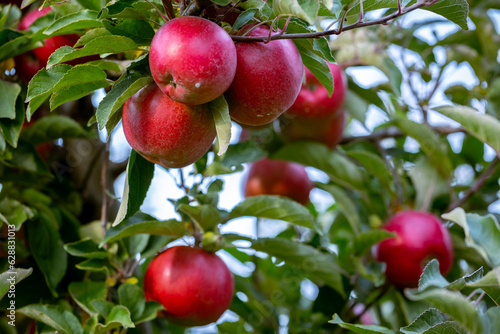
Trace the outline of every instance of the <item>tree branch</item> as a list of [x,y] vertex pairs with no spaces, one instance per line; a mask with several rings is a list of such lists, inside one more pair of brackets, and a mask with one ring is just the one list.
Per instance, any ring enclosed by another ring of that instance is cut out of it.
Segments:
[[495,172],[499,159],[498,155],[491,163],[476,180],[476,182],[466,191],[462,197],[455,202],[450,204],[447,211],[449,212],[458,207],[462,205],[475,193],[482,187],[491,175]]
[[[352,30],[358,28],[382,24],[386,24],[398,17],[420,8],[430,6],[436,2],[436,0],[426,0],[415,3],[415,4],[397,11],[391,14],[375,20],[370,21],[366,21],[359,20],[355,23],[347,26],[343,26],[341,21],[341,26],[337,29],[328,30],[308,33],[284,34],[277,34],[272,36],[270,40],[289,39],[318,38],[331,35],[337,35],[344,31]],[[265,42],[268,40],[268,36],[235,36],[231,36],[234,41],[241,42]]]
[[[377,131],[365,136],[350,136],[342,138],[341,144],[346,144],[361,141],[365,141],[376,142],[386,138],[395,138],[399,137],[406,136],[406,133],[402,132],[399,128],[395,127],[389,127],[382,130]],[[437,126],[435,127],[431,127],[433,130],[443,135],[447,135],[453,133],[466,132],[466,130],[462,128],[457,128],[446,126]]]

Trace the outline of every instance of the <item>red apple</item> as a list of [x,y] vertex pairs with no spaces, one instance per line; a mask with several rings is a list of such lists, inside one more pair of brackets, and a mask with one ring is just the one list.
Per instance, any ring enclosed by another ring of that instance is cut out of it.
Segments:
[[234,43],[226,31],[216,24],[203,18],[191,16],[183,16],[169,21],[160,28],[156,33],[151,44],[151,49],[149,57],[151,72],[155,81],[162,91],[175,101],[193,105],[203,104],[219,97],[230,85],[235,75],[237,58]]
[[301,117],[291,117],[288,115],[280,120],[281,132],[285,141],[293,142],[299,140],[307,140],[321,142],[333,149],[340,141],[344,131],[346,119],[346,115],[345,111],[341,109],[332,115],[323,118]]
[[234,291],[234,280],[233,275],[224,262],[216,255],[200,248],[185,246],[175,246],[168,249],[153,259],[146,271],[144,279],[144,288],[146,300],[155,300],[162,304],[166,310],[164,314],[171,322],[184,326],[201,326],[217,321],[222,314],[228,309],[231,303]]
[[309,178],[305,169],[302,165],[292,162],[274,159],[269,159],[265,158],[251,164],[244,184],[244,197],[263,195],[279,195],[287,197],[300,203],[306,205],[309,201],[309,194],[313,187],[313,183]]
[[329,97],[328,91],[312,73],[306,68],[305,73],[306,79],[298,96],[294,103],[286,113],[292,115],[303,117],[310,117],[315,118],[328,117],[337,112],[341,108],[345,98],[347,87],[347,79],[341,68],[337,64],[329,63],[328,65],[332,74],[334,82],[334,91],[331,97]]
[[386,263],[386,271],[385,273],[387,281],[400,288],[408,287],[413,288],[418,286],[418,282],[427,261],[435,257],[439,261],[441,274],[446,275],[452,266],[453,258],[453,247],[450,234],[442,222],[436,217],[430,213],[414,211],[402,211],[391,218],[384,227],[385,230],[396,233],[397,237],[390,238],[383,241],[373,249],[376,260]]
[[[236,47],[238,58],[238,63],[235,76],[231,85],[224,94],[229,105],[229,109],[232,119],[240,124],[259,126],[270,123],[289,108],[295,100],[300,90],[303,77],[303,64],[299,52],[291,40],[284,39],[272,41],[268,43],[259,42],[247,43],[237,43]],[[271,28],[267,26],[259,26],[250,32],[247,36],[268,36]],[[247,31],[254,25],[245,25],[240,33]]]
[[159,164],[167,168],[180,168],[188,165],[196,161],[206,153],[215,139],[216,131],[212,115],[206,105],[192,106],[176,102],[172,100],[162,92],[156,84],[151,83],[139,91],[133,96],[127,100],[123,108],[122,122],[125,135],[131,147],[151,162]]

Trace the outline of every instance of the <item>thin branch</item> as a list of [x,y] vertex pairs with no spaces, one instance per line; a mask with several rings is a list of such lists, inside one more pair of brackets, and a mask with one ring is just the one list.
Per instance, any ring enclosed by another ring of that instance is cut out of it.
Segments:
[[377,147],[383,158],[389,170],[392,175],[396,189],[397,198],[394,199],[394,204],[396,204],[398,208],[399,207],[401,206],[401,202],[403,201],[403,197],[404,193],[400,177],[393,162],[388,158],[388,154],[386,150],[381,146],[380,141],[376,141],[376,143]]
[[482,187],[491,175],[495,172],[499,159],[498,155],[476,180],[476,182],[466,191],[462,197],[455,202],[450,204],[447,211],[449,212],[458,207],[462,205],[475,193]]
[[[328,29],[323,31],[307,33],[285,34],[277,34],[272,36],[271,40],[286,39],[318,38],[331,35],[338,35],[343,31],[347,31],[362,27],[384,24],[398,17],[420,8],[429,6],[435,3],[437,0],[425,1],[418,2],[410,6],[397,11],[391,14],[375,20],[364,22],[359,22],[343,27],[343,19],[340,27],[332,30]],[[231,36],[234,41],[241,42],[266,42],[269,36],[235,36]]]
[[103,237],[106,233],[107,217],[108,195],[107,190],[107,169],[109,158],[109,154],[110,142],[111,138],[109,137],[105,144],[103,160],[101,168],[101,190],[102,194],[101,217],[101,226]]
[[148,4],[152,6],[165,21],[169,21],[169,18],[164,15],[154,4],[147,0],[145,0]]
[[162,3],[168,18],[170,20],[175,18],[175,15],[171,0],[162,0]]
[[224,20],[228,14],[234,10],[241,2],[243,0],[238,0],[235,4],[226,11],[220,18],[215,21],[217,24]]
[[[399,128],[395,127],[389,127],[382,130],[377,131],[365,136],[354,136],[344,137],[341,142],[341,144],[346,144],[354,142],[363,141],[376,142],[388,138],[395,138],[399,137],[406,136],[406,133],[402,132]],[[433,130],[443,135],[447,135],[453,133],[466,132],[466,130],[462,128],[457,128],[445,126],[437,126],[432,128]]]

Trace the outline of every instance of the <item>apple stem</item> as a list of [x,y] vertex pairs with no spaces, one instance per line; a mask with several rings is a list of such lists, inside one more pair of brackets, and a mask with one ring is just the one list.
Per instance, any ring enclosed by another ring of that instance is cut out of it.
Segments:
[[[363,4],[363,0],[358,1],[360,2],[360,15],[358,21],[357,21],[358,23],[363,22],[364,14]],[[398,6],[399,10],[401,10],[400,1],[401,0],[398,0]]]
[[[145,0],[148,4],[152,6],[165,21],[167,22],[171,19],[167,17],[155,6],[155,5],[148,0]],[[168,16],[168,13],[167,14]]]

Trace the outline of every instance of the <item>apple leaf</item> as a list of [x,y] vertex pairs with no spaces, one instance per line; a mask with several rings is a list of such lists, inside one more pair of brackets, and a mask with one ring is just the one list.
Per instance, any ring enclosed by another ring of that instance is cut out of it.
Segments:
[[125,306],[121,305],[117,305],[112,308],[106,318],[106,325],[100,324],[100,323],[96,325],[96,333],[103,334],[109,332],[113,329],[122,327],[127,328],[134,328],[135,326],[131,319],[131,314],[129,310]]
[[134,95],[138,91],[153,80],[151,76],[130,75],[115,83],[115,84],[98,105],[96,113],[96,117],[100,130],[104,129],[108,121],[115,112],[125,103],[127,99]]
[[468,287],[477,289],[481,289],[494,301],[497,306],[500,306],[500,267],[494,269],[489,272],[482,278],[473,282],[466,282]]
[[324,253],[311,246],[307,245],[283,238],[263,238],[253,242],[251,248],[261,251],[285,261],[289,265],[296,267],[305,272],[310,277],[321,281],[335,290],[345,299],[345,293],[343,286],[341,274],[342,270],[338,264],[336,254]]
[[15,119],[4,118],[0,118],[0,138],[2,135],[5,139],[12,147],[17,148],[19,137],[23,127],[25,116],[24,104],[21,97],[17,97],[15,104],[16,112]]
[[86,238],[72,243],[68,243],[64,245],[65,251],[71,255],[77,257],[83,257],[93,259],[104,259],[108,257],[108,253],[105,251],[99,248],[97,243],[90,239]]
[[316,168],[328,174],[332,181],[348,189],[354,189],[365,190],[366,186],[365,182],[366,176],[358,166],[348,158],[337,152],[331,150],[326,146],[322,144],[313,142],[300,141],[286,145],[271,157],[278,159],[293,161]]
[[221,96],[214,100],[208,103],[208,105],[213,115],[217,133],[218,146],[219,148],[217,154],[219,157],[226,152],[230,143],[231,135],[231,120],[229,114],[229,108],[226,100],[222,94]]
[[360,218],[357,212],[356,205],[346,192],[340,187],[334,185],[328,184],[320,184],[319,188],[324,190],[331,194],[334,198],[339,210],[344,216],[348,221],[355,236],[359,234],[361,225]]
[[21,91],[21,88],[19,84],[15,83],[8,82],[0,79],[0,104],[3,108],[0,108],[0,118],[7,118],[12,120],[16,118],[16,101],[18,96]]
[[439,267],[439,263],[437,259],[432,259],[425,267],[419,281],[418,287],[418,291],[421,292],[435,288],[443,288],[449,285],[449,282],[441,275]]
[[83,8],[88,9],[99,11],[101,10],[102,5],[100,0],[77,0],[75,1],[83,7]]
[[449,177],[453,169],[451,161],[448,155],[446,143],[427,125],[415,122],[405,118],[400,117],[395,120],[396,125],[405,133],[419,142],[421,150],[427,155],[434,166],[438,169],[440,173],[445,179]]
[[32,268],[25,269],[21,268],[14,268],[6,271],[0,274],[0,301],[9,290],[12,284],[17,284],[27,277],[30,276],[33,270]]
[[113,35],[124,36],[129,38],[135,42],[139,45],[150,45],[151,41],[155,34],[154,30],[149,23],[144,20],[128,18],[114,21],[108,20],[104,20],[103,23],[107,30],[111,32]]
[[305,0],[300,1],[296,0],[274,0],[272,3],[273,11],[276,16],[283,15],[291,15],[295,16],[304,20],[308,23],[312,25],[316,19],[319,9],[319,0]]
[[107,288],[105,282],[87,281],[80,282],[71,282],[68,287],[68,291],[71,296],[76,303],[86,312],[90,315],[98,314],[98,311],[93,307],[91,303],[95,300],[105,300],[107,296]]
[[81,126],[81,125],[71,118],[60,115],[52,115],[43,117],[35,122],[34,124],[24,130],[22,136],[23,139],[33,145],[37,145],[45,142],[49,142],[61,138],[89,138],[90,134],[85,131]]
[[439,196],[448,193],[448,183],[440,174],[436,166],[431,163],[432,162],[423,155],[416,160],[414,165],[409,168],[408,175],[410,176],[416,192],[416,198],[415,207],[423,211],[427,211],[432,204],[434,199]]
[[121,285],[118,289],[119,303],[127,307],[131,314],[132,320],[140,319],[144,312],[146,304],[144,293],[142,288],[136,285],[127,283]]
[[187,204],[182,204],[177,207],[178,211],[182,212],[189,216],[203,231],[207,231],[214,230],[217,225],[221,220],[221,215],[219,211],[214,206],[206,204],[202,205],[195,206],[191,206]]
[[360,233],[356,236],[354,240],[353,249],[357,254],[362,255],[370,251],[371,247],[375,245],[385,239],[396,236],[395,234],[381,229],[372,229],[370,230],[364,231]]
[[369,151],[363,151],[360,150],[356,151],[352,151],[346,152],[347,156],[357,161],[372,175],[376,176],[381,182],[385,189],[389,191],[393,195],[395,195],[395,192],[393,188],[393,178],[391,173],[383,159],[378,155]]
[[367,334],[376,334],[380,333],[385,334],[395,334],[395,332],[387,328],[381,326],[375,325],[369,325],[351,324],[343,322],[340,317],[336,314],[334,314],[332,320],[329,321],[329,323],[337,325],[354,333]]
[[18,31],[9,29],[0,30],[0,62],[18,55],[30,50],[34,49],[37,44],[37,41],[29,36],[22,33]]
[[445,321],[446,319],[444,315],[438,310],[433,308],[427,310],[421,314],[409,325],[400,329],[402,333],[407,334],[419,334],[423,333],[430,328]]
[[133,315],[134,323],[138,324],[156,319],[158,312],[164,309],[164,307],[159,303],[155,301],[148,301],[145,303],[145,307],[143,312],[141,316],[137,316]]
[[226,152],[220,157],[215,157],[213,163],[207,167],[203,174],[205,176],[210,176],[234,173],[242,170],[242,164],[256,161],[266,156],[266,152],[254,141],[246,141],[238,143],[229,146]]
[[232,30],[238,30],[240,29],[254,17],[259,11],[259,9],[255,8],[251,8],[244,11],[244,12],[240,14],[233,25]]
[[66,273],[68,258],[67,254],[64,250],[64,246],[57,228],[57,222],[52,220],[44,213],[40,213],[37,220],[26,224],[29,246],[32,255],[45,278],[47,284],[54,297],[58,295],[56,291],[57,286]]
[[27,114],[28,122],[33,113],[50,95],[68,87],[77,86],[81,87],[84,84],[93,84],[97,86],[107,86],[106,73],[97,66],[83,64],[72,67],[68,65],[62,65],[55,67],[53,72],[52,69],[47,70],[43,69],[38,72],[30,82],[28,89],[28,94],[26,100],[29,104]]
[[[54,110],[61,105],[67,102],[76,100],[81,98],[93,92],[98,89],[107,87],[111,84],[106,81],[101,81],[97,82],[93,82],[76,85],[64,88],[58,91],[54,92],[50,99],[50,111]],[[103,69],[102,67],[99,68]]]
[[103,36],[97,37],[88,42],[84,47],[75,49],[70,46],[62,46],[52,53],[47,63],[47,68],[50,68],[55,65],[79,58],[92,55],[109,54],[114,54],[137,49],[137,44],[131,39],[124,36],[107,35]]
[[[148,161],[135,151],[132,150],[127,167],[127,175],[125,183],[124,192],[120,206],[116,217],[113,226],[119,225],[123,221],[134,215],[140,208],[147,194],[154,175],[154,164]],[[130,191],[131,188],[134,191]]]
[[109,270],[104,260],[102,259],[88,259],[75,265],[76,268],[85,271],[95,272],[99,272],[104,273],[105,276],[109,275]]
[[53,328],[61,333],[68,334],[83,334],[83,331],[79,321],[74,314],[57,306],[51,305],[33,304],[21,308],[16,311],[17,312],[43,323]]
[[234,207],[229,216],[229,219],[232,219],[247,216],[262,218],[281,220],[297,225],[304,226],[315,230],[315,225],[314,218],[307,208],[300,204],[292,200],[285,197],[272,195],[262,195],[260,196],[249,197],[235,207]]
[[460,292],[443,289],[434,289],[420,292],[415,289],[406,289],[405,294],[410,300],[417,301],[426,301],[442,312],[447,314],[454,318],[458,323],[473,334],[479,334],[483,333],[484,325],[484,321],[478,309],[467,300]]
[[473,136],[479,140],[489,145],[500,155],[500,121],[488,114],[482,114],[472,108],[464,106],[443,106],[445,107],[434,108],[434,110],[456,121]]
[[489,324],[489,329],[488,333],[494,333],[494,330],[500,328],[500,307],[492,307],[487,310],[486,314]]
[[171,240],[179,238],[186,234],[186,229],[184,223],[173,219],[165,221],[159,221],[151,219],[149,220],[140,219],[135,217],[131,217],[118,226],[108,229],[104,238],[101,244],[101,246],[106,243],[115,241],[127,237],[138,234],[165,235],[171,237]]
[[77,12],[66,15],[58,19],[45,29],[44,32],[45,35],[61,35],[75,32],[76,30],[94,28],[102,26],[102,22],[97,18],[99,11],[87,10],[81,10]]
[[303,45],[305,43],[300,40],[293,40],[296,46],[300,53],[303,63],[309,70],[320,82],[327,90],[330,95],[333,93],[334,87],[333,77],[329,68],[326,61],[314,52]]
[[461,208],[457,208],[452,211],[442,215],[442,218],[454,222],[463,228],[465,233],[465,241],[468,246],[474,248],[487,262],[493,268],[500,267],[500,252],[498,251],[500,248],[500,226],[494,215],[481,216],[474,214],[467,213]]
[[17,232],[21,228],[22,224],[29,219],[31,219],[35,216],[35,212],[29,207],[16,200],[5,197],[0,202],[0,221],[2,221],[6,224],[14,225]]

